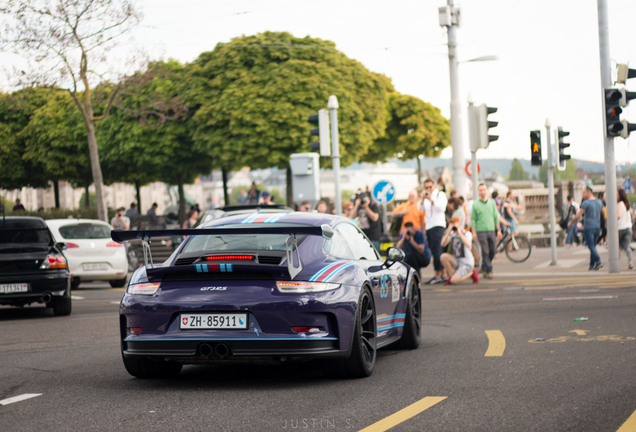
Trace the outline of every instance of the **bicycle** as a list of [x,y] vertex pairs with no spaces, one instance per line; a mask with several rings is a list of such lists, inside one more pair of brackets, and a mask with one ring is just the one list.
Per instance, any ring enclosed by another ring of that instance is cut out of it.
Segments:
[[517,234],[516,236],[511,236],[508,227],[504,226],[502,232],[502,238],[497,245],[497,252],[502,252],[504,251],[509,260],[516,263],[520,263],[526,261],[530,256],[532,248],[530,242],[526,236]]

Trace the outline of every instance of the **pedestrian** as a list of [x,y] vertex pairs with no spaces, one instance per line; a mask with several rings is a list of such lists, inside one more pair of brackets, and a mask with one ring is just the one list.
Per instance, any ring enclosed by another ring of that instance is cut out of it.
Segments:
[[424,230],[424,212],[418,208],[418,193],[415,189],[409,192],[407,201],[395,208],[392,212],[393,218],[402,216],[402,220],[400,228],[400,232],[403,232],[406,222],[411,222],[415,230]]
[[199,214],[195,209],[191,209],[187,214],[187,218],[183,224],[182,227],[184,229],[190,229],[195,227],[198,218],[198,214]]
[[261,201],[259,203],[263,205],[272,205],[275,203],[272,201],[272,197],[270,192],[266,190],[265,190],[261,192],[261,197],[259,201]]
[[156,211],[158,207],[158,205],[155,201],[147,212],[147,216],[149,217],[150,226],[151,228],[155,228],[159,225],[158,222],[158,218],[156,214]]
[[446,253],[442,254],[441,259],[443,265],[449,277],[444,284],[458,284],[472,276],[473,283],[479,283],[479,278],[478,271],[474,267],[475,262],[472,252],[472,236],[471,232],[464,229],[458,217],[454,217],[449,220],[449,225],[445,232],[441,243],[443,247],[450,245],[453,253]]
[[576,214],[579,209],[579,204],[575,202],[572,195],[567,195],[567,203],[563,206],[562,215],[562,219],[564,222],[567,232],[565,243],[566,247],[571,247],[575,241],[578,246],[579,242],[578,236],[576,234],[576,224],[572,224],[570,227],[568,224]]
[[132,202],[130,205],[130,208],[125,212],[125,216],[129,217],[137,216],[139,213],[137,208],[136,203]]
[[354,211],[357,207],[350,201],[346,201],[342,204],[343,210],[343,216],[347,218],[352,222],[357,225],[358,224],[358,220],[357,215]]
[[318,213],[328,213],[328,207],[327,203],[323,200],[322,200],[317,203],[315,212],[316,211]]
[[374,246],[378,252],[379,250],[379,244],[382,233],[382,222],[380,216],[380,207],[376,202],[372,200],[369,193],[366,192],[357,196],[354,207],[357,211],[358,225]]
[[607,201],[606,194],[604,191],[603,195],[602,200],[601,223],[601,232],[597,244],[606,246],[607,244]]
[[237,196],[238,204],[241,205],[245,205],[247,201],[248,195],[245,189],[243,188],[242,188],[239,193],[238,198]]
[[130,219],[124,215],[125,209],[126,208],[122,207],[117,210],[115,216],[111,220],[111,226],[113,229],[124,230],[130,230]]
[[421,268],[423,268],[429,265],[431,257],[430,249],[428,247],[425,236],[421,230],[416,230],[412,222],[406,222],[396,245],[399,249],[403,250],[405,254],[404,262],[408,264],[416,270],[418,275]]
[[514,210],[518,210],[519,206],[515,202],[514,192],[508,190],[505,200],[501,203],[500,212],[504,220],[510,224],[509,228],[511,236],[516,235],[518,223]]
[[574,224],[584,215],[583,231],[585,241],[590,251],[590,263],[589,270],[599,270],[602,266],[600,258],[596,249],[596,245],[601,231],[601,217],[603,206],[602,202],[594,196],[592,189],[586,186],[583,191],[583,197],[584,201],[581,204],[581,208],[568,224],[569,227]]
[[620,189],[617,196],[618,200],[617,208],[618,222],[618,235],[620,248],[625,251],[628,261],[628,269],[633,269],[633,264],[632,253],[630,245],[632,237],[632,226],[631,207],[629,199],[626,192],[624,190]]
[[246,202],[246,204],[250,205],[256,205],[259,203],[260,193],[261,195],[260,189],[259,191],[255,182],[252,182],[251,186]]
[[486,279],[493,279],[493,272],[492,261],[496,253],[497,247],[497,243],[501,238],[499,211],[498,213],[494,200],[488,198],[488,190],[486,185],[482,183],[478,188],[479,199],[473,202],[471,214],[471,221],[473,237],[477,237],[482,250],[482,270]]
[[501,212],[502,200],[498,198],[498,191],[496,190],[494,190],[491,195],[491,198],[494,200],[498,210],[499,211]]
[[13,207],[12,211],[14,212],[18,212],[20,211],[24,212],[25,211],[25,207],[21,204],[21,200],[18,198],[17,200],[16,198],[15,204]]
[[304,212],[310,212],[312,211],[312,207],[310,202],[307,200],[303,200],[300,204],[299,211]]
[[433,257],[434,271],[434,276],[425,284],[436,284],[444,282],[443,273],[444,268],[441,262],[441,256],[443,252],[441,244],[442,239],[446,225],[445,211],[447,206],[447,198],[445,194],[442,190],[443,186],[443,179],[440,177],[436,185],[430,177],[424,181],[424,189],[422,193],[422,201],[420,206],[420,210],[424,211],[426,232],[427,240]]

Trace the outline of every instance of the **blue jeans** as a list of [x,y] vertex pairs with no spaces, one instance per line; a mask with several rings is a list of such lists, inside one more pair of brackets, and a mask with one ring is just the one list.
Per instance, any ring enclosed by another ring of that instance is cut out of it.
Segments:
[[571,244],[575,242],[576,223],[572,223],[572,224],[567,230],[567,234],[565,242],[565,244]]
[[597,264],[595,263],[600,263],[601,261],[596,249],[596,244],[600,235],[600,228],[591,228],[593,229],[584,228],[584,235],[586,243],[590,251],[590,268]]

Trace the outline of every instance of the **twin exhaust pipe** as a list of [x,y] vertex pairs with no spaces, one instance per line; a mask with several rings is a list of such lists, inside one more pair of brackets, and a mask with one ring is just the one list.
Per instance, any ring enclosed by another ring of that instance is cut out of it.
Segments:
[[217,344],[213,347],[207,343],[203,343],[199,345],[199,352],[201,356],[208,357],[216,357],[221,359],[225,359],[229,358],[232,354],[231,349],[228,344],[222,342]]

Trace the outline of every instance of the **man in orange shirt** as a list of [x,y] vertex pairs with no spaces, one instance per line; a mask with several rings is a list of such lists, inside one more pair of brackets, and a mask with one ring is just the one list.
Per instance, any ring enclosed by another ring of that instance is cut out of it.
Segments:
[[393,216],[403,216],[400,232],[404,231],[404,226],[407,222],[411,222],[415,231],[419,230],[423,232],[425,227],[424,220],[424,211],[418,209],[418,194],[416,190],[412,190],[409,194],[407,201],[394,209],[392,213]]

